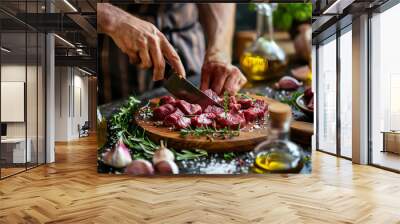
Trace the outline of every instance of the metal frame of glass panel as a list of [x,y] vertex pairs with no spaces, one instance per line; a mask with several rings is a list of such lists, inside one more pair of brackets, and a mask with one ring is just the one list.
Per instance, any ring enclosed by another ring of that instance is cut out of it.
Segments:
[[[327,37],[319,42],[316,46],[316,92],[318,93],[319,89],[320,78],[319,71],[319,65],[318,61],[320,56],[318,50],[321,44],[325,42],[336,41],[336,75],[336,133],[336,153],[329,152],[325,150],[320,148],[319,138],[320,134],[320,129],[318,121],[319,119],[319,111],[320,106],[319,105],[320,100],[317,93],[316,96],[317,105],[315,113],[316,113],[316,150],[318,151],[349,160],[353,160],[352,159],[341,154],[341,121],[340,112],[341,114],[340,105],[341,101],[340,92],[341,70],[340,63],[340,37],[347,32],[351,31],[350,26],[351,28],[351,23],[349,23],[349,17],[345,18],[346,22],[344,27],[340,27],[336,25],[336,32]],[[332,36],[336,36],[333,39]]]
[[[41,33],[46,34],[37,30],[28,24],[24,23],[25,29],[20,33],[25,35],[25,73],[24,102],[25,144],[25,167],[23,170],[4,176],[2,172],[2,167],[0,167],[0,179],[4,179],[8,177],[13,176],[20,173],[39,166],[45,164],[47,160],[47,155],[46,150],[47,146],[46,135],[47,137],[46,128],[46,116],[47,118],[46,109],[46,93],[47,89],[46,87],[47,83],[46,81],[47,73],[46,62],[47,64],[46,56],[47,52],[46,45],[46,37],[44,34],[41,39],[39,37]],[[36,79],[36,136],[32,136],[36,139],[36,160],[33,165],[28,167],[28,155],[27,151],[28,143],[28,125],[27,102],[28,62],[28,31],[31,30],[33,34],[36,34]],[[39,117],[39,60],[39,55],[44,61],[44,65],[41,70],[42,76],[43,92],[40,96],[45,98],[41,100],[44,114],[40,119]],[[41,149],[43,153],[42,158],[43,162],[40,162],[39,157],[39,121],[43,123],[43,140],[42,145],[43,149]],[[5,32],[0,29],[0,46],[2,46],[2,34],[8,32]],[[3,64],[2,56],[0,53],[0,69]],[[39,52],[39,41],[41,41],[43,49]],[[37,0],[36,3],[36,10],[38,13],[38,6],[39,2],[45,2]],[[25,4],[25,13],[28,1],[19,1]],[[2,147],[0,143],[0,159],[1,157]],[[1,69],[0,70],[0,83],[2,78]],[[2,10],[2,12],[7,13],[6,11]],[[22,22],[15,18],[18,22]],[[1,114],[0,116],[0,124],[1,122]],[[1,99],[1,92],[0,94],[0,101]],[[1,104],[0,106],[0,112],[1,110]],[[1,91],[1,84],[0,89]]]

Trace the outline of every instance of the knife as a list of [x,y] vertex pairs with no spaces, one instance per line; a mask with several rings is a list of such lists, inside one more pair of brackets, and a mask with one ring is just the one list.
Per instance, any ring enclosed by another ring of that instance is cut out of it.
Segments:
[[182,99],[190,103],[195,104],[199,104],[203,109],[210,105],[215,105],[221,107],[223,106],[208,96],[186,79],[178,75],[170,66],[166,65],[169,69],[169,72],[166,67],[166,80],[164,86],[172,95],[179,99]]

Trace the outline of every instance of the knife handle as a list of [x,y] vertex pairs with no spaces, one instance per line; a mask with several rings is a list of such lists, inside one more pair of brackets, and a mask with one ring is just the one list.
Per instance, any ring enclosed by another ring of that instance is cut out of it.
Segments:
[[166,58],[165,61],[165,68],[164,79],[167,79],[174,73],[176,72],[174,70],[168,61],[167,60]]

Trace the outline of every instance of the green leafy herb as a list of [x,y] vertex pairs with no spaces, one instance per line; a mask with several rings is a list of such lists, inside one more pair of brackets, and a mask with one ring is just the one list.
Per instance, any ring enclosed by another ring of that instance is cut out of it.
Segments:
[[224,108],[225,116],[228,112],[229,108],[229,95],[227,91],[225,91],[224,94]]
[[225,160],[231,160],[236,158],[237,156],[234,152],[230,152],[228,153],[224,153],[223,156]]
[[303,157],[303,163],[310,163],[311,161],[311,157],[308,155],[307,155]]
[[[155,150],[159,148],[159,145],[151,141],[145,134],[144,130],[137,126],[133,124],[134,114],[139,109],[140,105],[140,101],[134,97],[130,97],[127,103],[123,106],[111,117],[110,122],[109,131],[110,133],[108,143],[109,146],[113,145],[121,138],[130,150],[131,154],[134,159],[145,159],[150,160],[153,156]],[[201,157],[208,155],[203,151],[197,149],[193,151],[186,150],[182,150],[179,154],[175,153],[176,157],[190,159]],[[149,109],[144,108],[145,112],[148,116],[152,112],[151,108]]]
[[192,151],[186,150],[182,150],[179,152],[178,152],[174,150],[170,150],[174,152],[176,159],[176,160],[180,161],[181,160],[189,160],[198,158],[203,156],[207,156],[208,155],[207,151],[199,149],[195,149]]
[[312,14],[312,4],[310,3],[291,3],[289,4],[278,4],[278,5],[277,9],[273,12],[273,16],[274,26],[279,29],[284,30],[289,30],[294,22],[304,22],[308,20],[311,20]]
[[237,96],[242,99],[251,99],[253,98],[248,95],[243,93],[238,93]]
[[[273,17],[274,27],[283,30],[290,30],[294,22],[304,22],[311,19],[312,15],[312,3],[292,3],[288,4],[284,3],[280,3],[273,13]],[[248,7],[249,11],[257,11],[256,3],[250,3]],[[263,4],[265,3],[260,3]]]
[[285,99],[281,100],[282,104],[283,103],[289,104],[288,105],[299,109],[296,103],[297,98],[301,95],[302,95],[302,92],[298,91],[294,92],[290,95],[290,96]]
[[194,129],[190,128],[182,129],[180,130],[180,134],[182,137],[193,136],[197,137],[202,136],[207,136],[211,141],[215,139],[223,139],[232,138],[236,136],[239,136],[240,132],[240,129],[236,130],[232,130],[228,128],[218,129],[206,127],[199,127],[201,128],[196,128]]

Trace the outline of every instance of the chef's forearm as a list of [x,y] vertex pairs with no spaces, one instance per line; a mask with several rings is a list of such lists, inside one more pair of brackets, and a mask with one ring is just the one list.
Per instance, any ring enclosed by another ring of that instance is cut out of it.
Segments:
[[232,48],[232,44],[235,21],[235,12],[236,8],[235,4],[231,3],[211,3],[209,4],[198,4],[199,12],[199,18],[206,35],[207,41],[207,45],[206,60],[213,60],[214,58],[219,61],[224,60],[224,62],[231,63]]

